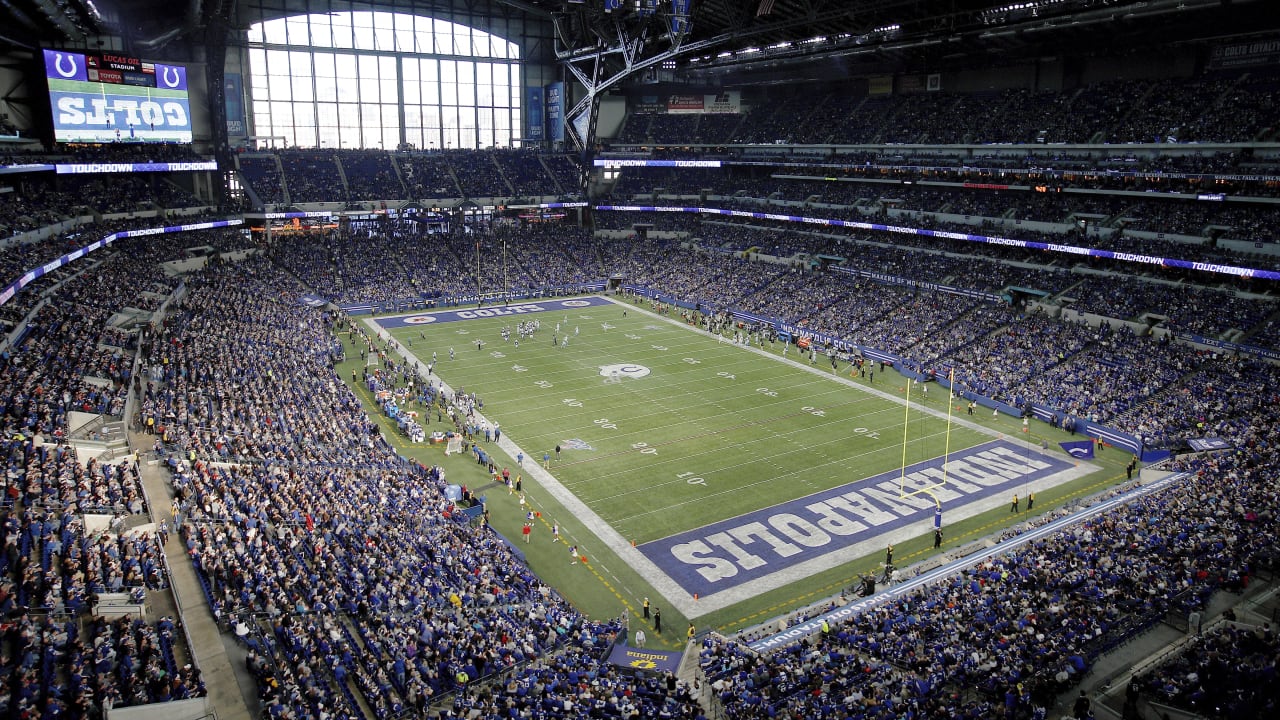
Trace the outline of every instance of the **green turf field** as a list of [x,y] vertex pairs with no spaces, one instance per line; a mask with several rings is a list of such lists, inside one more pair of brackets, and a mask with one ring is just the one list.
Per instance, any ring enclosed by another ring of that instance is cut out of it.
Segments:
[[[550,451],[553,475],[624,537],[641,543],[901,467],[905,426],[908,463],[944,455],[948,423],[913,407],[908,420],[903,405],[831,380],[830,361],[819,356],[820,374],[771,359],[678,325],[631,310],[625,318],[621,307],[604,306],[567,313],[541,313],[537,337],[518,346],[501,339],[499,329],[514,322],[511,318],[491,318],[392,331],[419,358],[433,350],[442,357],[435,370],[453,387],[477,392],[484,403],[484,414],[500,423],[503,432],[537,460]],[[620,376],[618,384],[606,382],[600,367],[616,364],[640,366],[650,371],[645,377]],[[989,440],[990,436],[957,426],[949,435],[952,451]],[[567,345],[552,346],[557,322],[569,339]],[[883,390],[902,378],[881,374]],[[837,375],[848,378],[849,367],[841,362]],[[454,347],[457,360],[447,360],[447,348]],[[560,459],[555,459],[554,446],[562,446]],[[583,444],[591,449],[568,449]]]
[[[453,388],[476,392],[483,401],[483,415],[501,424],[505,447],[525,451],[524,484],[529,506],[541,512],[532,544],[520,546],[537,572],[583,610],[596,616],[638,611],[642,596],[664,606],[667,622],[678,629],[686,618],[727,630],[747,627],[840,592],[859,574],[879,569],[883,545],[855,560],[815,570],[782,587],[760,587],[753,596],[725,605],[663,603],[673,589],[655,581],[629,543],[645,543],[890,471],[913,464],[987,442],[1003,434],[1039,443],[1067,437],[1038,423],[1025,435],[1017,419],[957,413],[948,436],[946,392],[933,384],[927,397],[915,385],[909,405],[904,405],[905,382],[895,371],[876,372],[874,380],[851,378],[845,362],[832,374],[829,361],[820,355],[816,365],[780,354],[782,344],[751,350],[722,341],[671,318],[649,314],[647,301],[638,306],[619,301],[616,305],[397,328],[390,331],[404,351],[427,363],[437,354],[436,374]],[[451,481],[465,483],[488,497],[495,529],[518,542],[525,510],[468,457],[445,458],[439,446],[416,446],[399,436],[386,418],[379,418],[394,446],[406,455],[447,468]],[[1040,493],[1034,515],[1114,482],[1123,457],[1099,457],[1099,470]],[[946,551],[1030,516],[1011,514],[1003,507],[948,521]],[[899,566],[933,555],[931,530],[926,520],[897,540]],[[537,336],[514,345],[515,324],[536,317],[542,324]],[[592,559],[587,567],[569,564],[565,546],[578,543]],[[349,344],[349,360],[339,370],[345,379],[361,366],[357,349]],[[480,441],[502,464],[520,472],[502,447]],[[549,473],[556,483],[536,482],[544,452],[551,455]],[[615,383],[601,367],[627,366]],[[551,523],[560,525],[563,543],[550,543]],[[556,323],[570,342],[553,347]],[[375,418],[379,415],[366,391],[356,386]],[[512,327],[512,342],[500,338],[503,326]]]

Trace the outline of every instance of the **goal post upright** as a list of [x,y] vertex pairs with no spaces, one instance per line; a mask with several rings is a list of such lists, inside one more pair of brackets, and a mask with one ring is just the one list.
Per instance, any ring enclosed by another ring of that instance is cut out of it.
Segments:
[[954,409],[952,403],[955,393],[954,387],[955,383],[955,369],[954,366],[950,368],[948,379],[947,419],[945,433],[944,455],[942,469],[942,485],[947,485],[950,445],[950,436],[952,428],[952,414]]
[[906,496],[905,485],[905,472],[907,464],[908,443],[909,435],[910,401],[911,379],[907,378],[905,383],[904,416],[902,453],[900,473],[900,496]]
[[[902,455],[900,471],[899,496],[904,497],[911,495],[926,495],[933,499],[935,504],[935,527],[940,527],[941,509],[940,499],[934,491],[938,488],[947,486],[947,465],[949,461],[950,445],[950,434],[952,426],[952,408],[950,402],[950,387],[947,402],[948,409],[944,437],[944,455],[942,465],[942,481],[910,492],[906,491],[906,474],[909,438],[910,404],[910,393],[912,385],[919,379],[907,378],[905,384],[903,438]],[[950,375],[952,386],[954,383],[954,368]],[[922,438],[927,436],[921,431]]]

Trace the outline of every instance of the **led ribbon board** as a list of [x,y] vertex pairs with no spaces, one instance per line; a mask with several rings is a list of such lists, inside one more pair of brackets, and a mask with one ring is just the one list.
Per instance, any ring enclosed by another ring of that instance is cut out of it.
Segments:
[[933,230],[855,221],[713,208],[691,207],[598,205],[593,208],[598,211],[697,213],[835,227],[840,227],[939,238],[1040,250],[1146,264],[1180,268],[1239,277],[1280,280],[1280,272],[1222,264],[1200,262],[1060,244],[937,230]]

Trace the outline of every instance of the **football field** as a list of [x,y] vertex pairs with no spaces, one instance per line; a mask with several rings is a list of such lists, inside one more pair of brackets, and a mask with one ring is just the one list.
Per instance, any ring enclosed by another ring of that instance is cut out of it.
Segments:
[[[1097,468],[996,433],[936,401],[945,390],[932,383],[912,385],[913,402],[904,402],[908,388],[901,374],[868,362],[871,377],[861,376],[843,361],[833,370],[829,359],[779,355],[780,346],[744,347],[689,326],[680,319],[601,297],[379,318],[376,322],[425,365],[436,357],[435,374],[455,391],[475,392],[483,402],[482,416],[502,429],[498,464],[514,466],[522,453],[525,482],[539,484],[686,617],[696,617],[879,551],[889,542],[930,533],[936,521],[951,522],[1008,504],[1010,494],[1042,489],[1080,477]],[[519,338],[519,323],[539,323],[532,337]],[[936,402],[922,406],[926,386]]]

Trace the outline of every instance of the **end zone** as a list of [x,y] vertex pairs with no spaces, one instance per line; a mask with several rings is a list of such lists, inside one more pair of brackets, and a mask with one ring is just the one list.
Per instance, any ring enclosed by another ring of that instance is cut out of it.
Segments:
[[[875,552],[887,541],[922,534],[932,527],[936,497],[949,524],[1006,504],[1009,495],[1051,487],[1095,471],[1097,466],[1072,461],[1005,440],[996,440],[952,453],[946,467],[946,484],[941,457],[908,466],[905,476],[896,470],[638,546],[638,550],[691,596],[700,596],[698,609],[704,612],[724,607]],[[912,491],[931,488],[932,496]]]
[[371,321],[388,330],[416,326],[495,317],[518,316],[538,313],[577,310],[582,308],[614,304],[611,300],[596,296],[587,297],[523,303],[453,310],[442,310],[376,318]]

